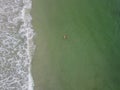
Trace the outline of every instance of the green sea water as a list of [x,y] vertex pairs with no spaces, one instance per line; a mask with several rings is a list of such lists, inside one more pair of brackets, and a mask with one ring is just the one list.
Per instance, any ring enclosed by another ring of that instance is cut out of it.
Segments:
[[[120,90],[120,33],[120,1],[118,0],[33,0],[32,16],[33,18],[33,26],[36,33],[35,40],[36,48],[32,63],[32,73],[35,85],[34,90]],[[67,35],[67,39],[64,39],[64,35]]]

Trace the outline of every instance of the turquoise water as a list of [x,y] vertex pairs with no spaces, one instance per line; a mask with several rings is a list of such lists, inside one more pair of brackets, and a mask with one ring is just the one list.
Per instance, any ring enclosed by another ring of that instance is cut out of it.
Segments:
[[[49,0],[33,0],[33,8],[32,12],[34,29],[36,30],[36,51],[34,56],[32,70],[35,83],[35,90],[119,90],[120,88],[119,83],[120,85],[120,76],[119,78],[120,72],[119,70],[120,66],[120,42],[119,21],[119,17],[120,11],[119,6],[120,2],[116,0]],[[68,39],[64,39],[64,35],[68,35]]]

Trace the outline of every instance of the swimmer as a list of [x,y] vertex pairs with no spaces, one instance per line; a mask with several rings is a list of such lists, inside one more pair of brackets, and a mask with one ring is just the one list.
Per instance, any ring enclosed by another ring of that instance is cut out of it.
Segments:
[[64,39],[68,39],[68,36],[66,35],[64,35]]

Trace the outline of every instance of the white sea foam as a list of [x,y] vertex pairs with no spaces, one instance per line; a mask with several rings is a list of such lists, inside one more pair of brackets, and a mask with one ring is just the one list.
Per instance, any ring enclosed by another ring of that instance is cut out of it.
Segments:
[[30,0],[0,0],[0,90],[33,90],[33,87],[34,85],[31,73],[31,61],[35,46],[32,39],[35,34],[32,28],[31,22],[32,18],[30,15],[31,5],[32,7],[32,1]]

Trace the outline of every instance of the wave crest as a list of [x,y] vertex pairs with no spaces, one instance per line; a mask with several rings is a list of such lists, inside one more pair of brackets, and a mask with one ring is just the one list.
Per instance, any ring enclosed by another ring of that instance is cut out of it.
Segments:
[[32,1],[30,0],[0,0],[0,90],[33,90],[33,84],[34,86],[33,80],[31,74],[31,62],[32,56],[34,52],[35,48],[35,46],[33,42],[33,38],[35,34],[32,28],[31,22],[32,18],[30,15],[30,11],[32,6]]

